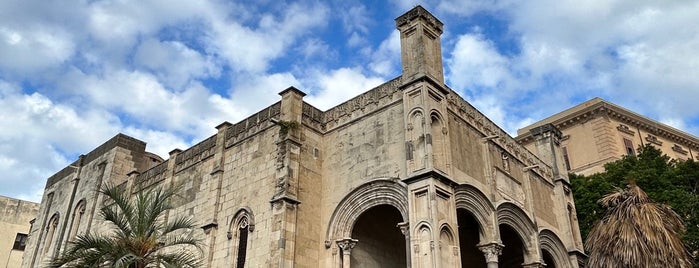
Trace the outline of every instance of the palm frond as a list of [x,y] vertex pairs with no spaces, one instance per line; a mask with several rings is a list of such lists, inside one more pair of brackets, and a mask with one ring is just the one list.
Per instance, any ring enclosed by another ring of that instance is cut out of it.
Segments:
[[680,218],[670,207],[653,202],[641,188],[632,183],[625,189],[616,191],[600,199],[600,203],[608,209],[607,214],[598,222],[594,225],[588,236],[586,243],[590,253],[588,264],[591,268],[600,267],[692,267],[692,259],[682,242],[680,238],[684,231],[684,227]]

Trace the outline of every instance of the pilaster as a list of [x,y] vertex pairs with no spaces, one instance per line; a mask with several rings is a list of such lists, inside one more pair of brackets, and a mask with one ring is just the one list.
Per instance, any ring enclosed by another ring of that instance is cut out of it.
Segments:
[[306,94],[294,87],[290,87],[279,93],[282,97],[280,118],[274,121],[279,127],[277,147],[275,191],[270,201],[272,207],[273,231],[273,237],[277,237],[276,248],[272,249],[271,257],[278,260],[275,267],[293,267],[295,254],[298,210],[299,201],[298,196],[298,186],[300,166],[300,159],[302,127],[300,123],[302,115],[303,98]]

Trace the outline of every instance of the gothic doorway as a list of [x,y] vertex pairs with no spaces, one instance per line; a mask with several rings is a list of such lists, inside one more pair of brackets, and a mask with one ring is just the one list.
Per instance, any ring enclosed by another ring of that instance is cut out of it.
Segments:
[[357,268],[403,267],[407,267],[406,260],[406,240],[397,225],[403,221],[401,214],[398,209],[390,205],[379,205],[369,209],[360,215],[353,227],[351,237],[358,240],[357,244],[351,252],[351,268]]
[[513,228],[505,224],[499,224],[500,235],[501,239],[504,245],[503,251],[498,260],[499,268],[517,268],[521,267],[524,262],[524,251],[525,247],[522,239]]
[[460,251],[461,259],[461,267],[486,268],[487,265],[484,254],[477,247],[480,241],[479,235],[481,227],[473,215],[465,209],[457,209],[457,219]]

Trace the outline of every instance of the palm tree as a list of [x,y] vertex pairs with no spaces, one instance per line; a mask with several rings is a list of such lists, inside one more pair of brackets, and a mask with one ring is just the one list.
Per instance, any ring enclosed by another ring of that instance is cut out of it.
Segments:
[[632,182],[626,189],[621,189],[605,196],[599,201],[607,210],[605,216],[593,226],[586,241],[589,252],[588,266],[592,268],[605,267],[635,268],[658,267],[692,267],[692,257],[684,246],[680,238],[685,229],[679,216],[668,206],[656,203],[648,197],[646,193]]
[[110,233],[78,235],[65,252],[50,262],[49,267],[105,267],[128,268],[163,267],[201,267],[201,240],[192,235],[196,227],[190,218],[176,217],[164,220],[166,212],[173,207],[168,200],[175,195],[176,189],[157,189],[139,192],[133,197],[123,188],[109,185],[100,190],[111,204],[101,207],[100,214],[112,228]]

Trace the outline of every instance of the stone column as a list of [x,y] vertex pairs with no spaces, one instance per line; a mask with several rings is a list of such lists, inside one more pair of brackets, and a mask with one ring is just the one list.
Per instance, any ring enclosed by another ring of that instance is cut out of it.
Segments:
[[502,254],[502,250],[504,247],[504,245],[499,243],[488,243],[490,244],[478,245],[478,249],[482,251],[484,254],[486,260],[487,266],[487,268],[498,268],[498,257]]
[[405,238],[406,262],[407,267],[405,268],[410,268],[411,266],[411,261],[410,232],[409,223],[407,222],[402,222],[397,224],[397,228],[398,227]]
[[343,239],[337,240],[336,242],[342,253],[342,268],[349,268],[350,266],[350,262],[351,250],[355,247],[358,240],[356,239],[349,238],[345,238]]

